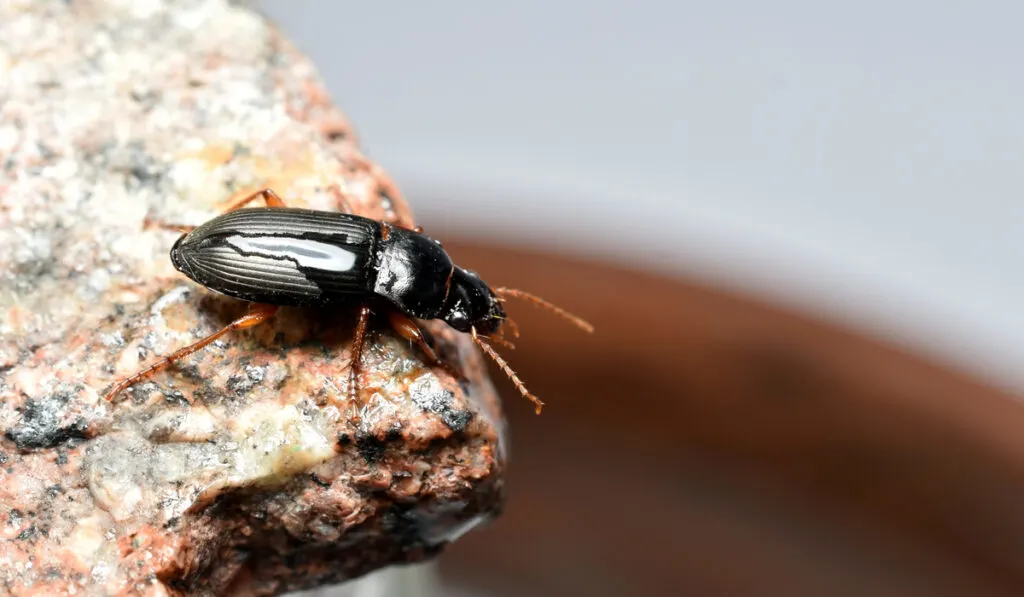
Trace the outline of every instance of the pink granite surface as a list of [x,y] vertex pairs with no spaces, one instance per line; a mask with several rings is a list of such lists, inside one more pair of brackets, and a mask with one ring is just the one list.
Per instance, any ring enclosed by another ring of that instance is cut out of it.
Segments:
[[[440,325],[429,326],[443,355],[464,373],[464,381],[424,365],[419,352],[378,324],[366,349],[359,405],[349,404],[345,392],[354,314],[282,310],[266,325],[229,336],[108,404],[102,394],[115,379],[218,328],[245,310],[245,304],[202,289],[175,272],[166,255],[177,235],[141,225],[147,216],[178,223],[199,223],[237,195],[269,185],[294,205],[353,212],[410,225],[412,213],[382,170],[361,154],[351,126],[326,95],[311,64],[258,15],[222,0],[101,1],[24,0],[0,4],[0,590],[11,595],[268,595],[350,579],[382,566],[424,559],[501,508],[505,452],[502,415],[481,358],[468,339]],[[363,422],[353,427],[347,414],[358,411]]]

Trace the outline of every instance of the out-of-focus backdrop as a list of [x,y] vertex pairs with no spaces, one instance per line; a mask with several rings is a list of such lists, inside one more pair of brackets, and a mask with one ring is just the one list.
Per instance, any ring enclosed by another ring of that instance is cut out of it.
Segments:
[[[558,414],[534,419],[509,391],[515,442],[509,512],[466,553],[456,545],[443,567],[452,584],[489,594],[623,595],[666,588],[665,594],[799,595],[872,594],[1022,594],[1024,542],[1024,495],[1024,450],[1013,434],[1023,420],[1015,395],[1024,384],[1024,108],[1024,5],[1012,1],[713,2],[534,0],[504,3],[444,0],[346,3],[263,0],[264,9],[317,64],[334,98],[353,119],[368,154],[394,176],[430,234],[455,244],[467,260],[508,269],[484,272],[487,280],[574,286],[550,291],[598,321],[594,340],[628,348],[545,375],[582,343],[571,329],[543,331],[552,355],[532,370],[556,411],[574,408],[579,427],[561,426]],[[680,427],[620,429],[566,393],[594,387],[595,361],[608,387],[630,388],[621,413],[639,409],[653,419],[688,418]],[[699,360],[718,346],[745,351],[752,343],[778,367]],[[659,355],[688,372],[630,386],[629,375]],[[646,472],[615,445],[636,438],[653,460],[668,463]],[[715,381],[749,365],[762,373],[751,390]],[[568,476],[573,450],[602,461],[577,480]],[[597,279],[515,271],[548,263]],[[527,468],[552,459],[538,444],[569,459],[553,472]],[[761,511],[759,531],[735,522],[735,512]],[[624,320],[652,328],[664,319],[661,336],[632,335]],[[751,413],[760,396],[767,385],[779,400]],[[829,396],[818,412],[794,396]],[[606,433],[598,456],[582,436]],[[653,511],[680,515],[655,524],[642,519]],[[703,286],[752,297],[731,302]],[[574,544],[569,519],[587,527]],[[545,487],[564,505],[545,508]],[[525,550],[557,554],[539,564]],[[648,319],[622,319],[634,304]],[[818,364],[793,355],[833,354]],[[588,566],[604,566],[602,574],[574,575]],[[526,342],[509,360],[528,360]],[[543,252],[585,259],[561,263]],[[826,442],[847,437],[847,453]],[[529,247],[530,259],[502,247]],[[701,508],[715,503],[720,521]],[[660,299],[630,301],[631,292]],[[625,372],[607,381],[617,363]]]
[[333,95],[354,120],[368,153],[391,172],[436,234],[456,232],[534,241],[578,252],[597,252],[631,266],[698,273],[846,318],[988,373],[1002,381],[1024,386],[1024,285],[1020,256],[1024,254],[1024,68],[1023,4],[1011,1],[934,3],[925,0],[867,1],[842,5],[801,0],[718,2],[535,0],[496,3],[461,0],[325,3],[306,0],[263,0],[265,11],[316,61]]

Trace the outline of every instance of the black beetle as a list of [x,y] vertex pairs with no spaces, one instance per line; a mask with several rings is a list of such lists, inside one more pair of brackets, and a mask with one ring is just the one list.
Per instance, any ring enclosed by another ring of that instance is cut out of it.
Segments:
[[[114,385],[105,396],[110,400],[126,388],[202,348],[232,330],[255,326],[269,319],[279,306],[303,307],[359,304],[360,310],[351,355],[349,397],[355,399],[357,371],[370,314],[374,309],[387,312],[393,328],[402,336],[416,343],[434,363],[451,369],[439,359],[412,318],[440,319],[458,331],[470,334],[475,343],[500,365],[522,394],[535,403],[538,414],[544,403],[528,392],[522,382],[483,337],[508,345],[501,335],[493,336],[506,321],[515,329],[501,305],[505,296],[520,297],[562,316],[587,332],[594,330],[590,324],[533,295],[514,289],[488,287],[475,273],[454,265],[440,243],[425,236],[420,228],[408,229],[352,214],[289,208],[271,189],[263,189],[231,205],[226,212],[197,227],[164,226],[186,232],[174,244],[169,255],[175,268],[196,282],[216,292],[253,303],[247,313],[215,333],[177,351]],[[245,205],[262,197],[268,207],[240,209]]]

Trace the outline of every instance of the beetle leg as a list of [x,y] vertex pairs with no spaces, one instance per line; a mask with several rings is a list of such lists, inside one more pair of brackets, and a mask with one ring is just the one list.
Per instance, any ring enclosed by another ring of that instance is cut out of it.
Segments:
[[415,322],[407,316],[397,311],[391,311],[389,315],[390,324],[395,331],[404,338],[417,344],[421,351],[424,353],[434,366],[439,366],[443,368],[454,377],[458,379],[462,377],[454,368],[447,363],[441,360],[433,349],[426,341],[423,332]]
[[[380,222],[384,225],[381,228],[381,237],[385,242],[391,232],[391,226],[405,230],[411,230],[419,234],[423,234],[423,226],[417,226],[413,228],[408,228],[400,224],[390,224],[386,222]],[[452,274],[449,272],[449,280],[452,280]],[[454,266],[451,271],[455,271]]]
[[[229,204],[221,213],[227,213],[241,208],[249,203],[262,198],[268,207],[279,208],[287,207],[285,203],[273,190],[266,188],[246,196]],[[148,216],[143,220],[143,230],[147,230],[153,228],[158,228],[187,234],[196,228],[196,226],[167,223],[153,219]]]
[[178,350],[154,363],[148,367],[120,381],[109,390],[105,398],[112,401],[120,392],[140,381],[149,378],[155,373],[188,356],[198,351],[232,330],[249,328],[261,324],[270,318],[278,308],[276,306],[257,303],[250,305],[248,312],[216,332],[192,344]]
[[277,208],[281,208],[286,207],[286,203],[270,188],[264,188],[264,189],[243,197],[229,204],[221,212],[226,213],[239,209],[252,202],[258,199],[263,199],[268,207]]
[[348,395],[350,403],[355,407],[357,405],[358,383],[358,374],[361,367],[361,357],[368,325],[371,309],[367,306],[361,306],[359,313],[359,317],[351,350]]
[[396,184],[388,174],[376,163],[368,159],[360,153],[356,152],[351,158],[356,167],[367,171],[375,180],[378,187],[378,191],[390,198],[396,199],[400,199],[401,195]]
[[183,234],[187,234],[196,228],[196,226],[180,224],[169,223],[153,219],[148,216],[143,220],[143,230],[148,230],[154,228],[178,232]]
[[354,214],[350,203],[338,184],[333,184],[328,188],[337,201],[337,203],[343,213]]
[[[355,152],[351,157],[353,164],[357,167],[367,172],[374,180],[377,186],[377,192],[387,198],[397,202],[404,202],[402,195],[397,185],[384,169],[374,162],[368,159],[359,152]],[[410,227],[399,224],[395,224],[401,227],[419,233],[423,233],[423,228],[419,226]],[[392,215],[396,215],[393,209],[389,209]]]

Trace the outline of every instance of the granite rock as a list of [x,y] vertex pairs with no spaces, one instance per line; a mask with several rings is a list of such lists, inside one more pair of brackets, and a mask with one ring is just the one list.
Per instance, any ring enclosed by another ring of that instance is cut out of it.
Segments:
[[259,15],[223,0],[89,0],[11,0],[0,7],[0,593],[19,595],[273,594],[352,579],[387,565],[422,560],[502,508],[505,451],[502,414],[482,360],[468,339],[437,323],[427,326],[443,357],[461,370],[463,380],[424,364],[422,355],[378,322],[365,349],[358,404],[350,404],[345,391],[355,313],[281,309],[268,324],[233,334],[126,392],[113,405],[103,399],[111,383],[158,357],[214,331],[244,311],[246,304],[206,291],[176,273],[166,256],[176,234],[142,226],[147,218],[182,224],[198,224],[239,195],[269,186],[293,205],[350,212],[412,226],[411,210],[382,170],[362,155],[348,119],[331,104],[311,64]]

